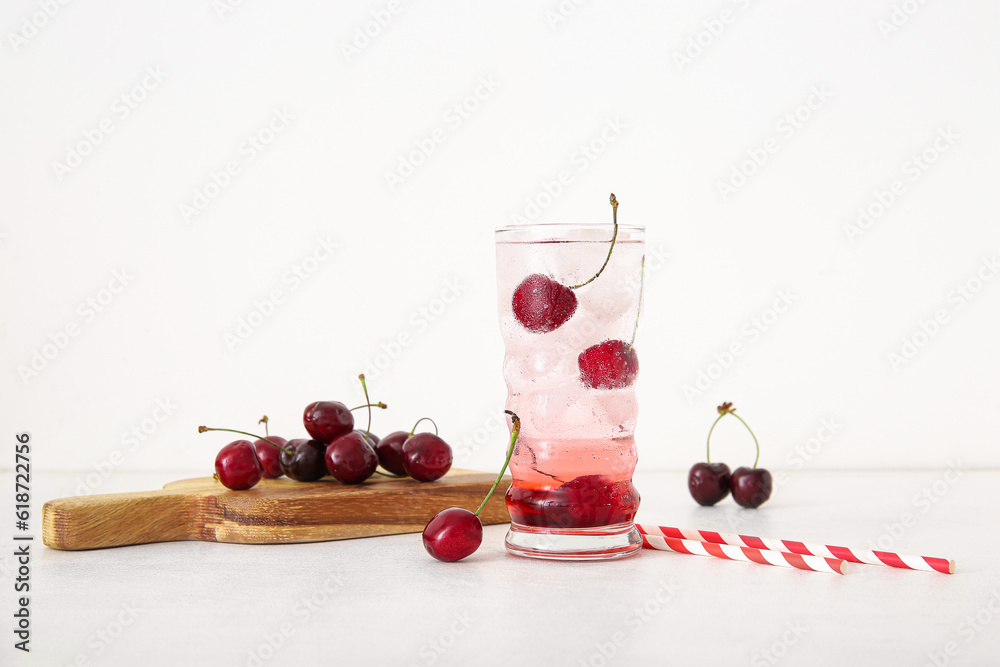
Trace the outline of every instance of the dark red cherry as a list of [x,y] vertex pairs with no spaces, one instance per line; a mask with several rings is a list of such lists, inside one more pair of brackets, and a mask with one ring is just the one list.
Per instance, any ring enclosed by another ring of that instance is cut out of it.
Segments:
[[327,472],[324,459],[325,449],[325,443],[316,440],[294,439],[285,443],[285,449],[293,450],[291,454],[281,453],[279,460],[283,473],[291,479],[302,482],[311,482],[322,478]]
[[[282,476],[283,474],[280,464],[280,456],[281,452],[277,447],[262,439],[258,439],[253,443],[263,468],[263,477],[269,479],[274,479]],[[280,446],[285,446],[286,439],[276,436],[268,436],[266,439]]]
[[247,440],[237,440],[226,445],[219,452],[215,460],[215,471],[219,481],[228,488],[234,490],[243,490],[251,488],[259,482],[263,475],[262,465],[258,458],[253,444]]
[[478,516],[467,510],[453,507],[442,511],[433,517],[424,528],[422,535],[423,544],[428,553],[436,559],[446,562],[458,561],[474,553],[482,543],[483,535],[483,526]]
[[[483,529],[479,514],[485,507],[502,478],[515,447],[521,425],[519,417],[512,411],[504,410],[511,418],[511,438],[505,462],[496,479],[478,508],[474,513],[462,508],[449,508],[435,515],[426,525],[422,533],[422,541],[427,552],[436,559],[447,562],[452,562],[465,558],[477,550],[483,540]],[[424,439],[415,441],[425,449],[440,448],[434,440]],[[404,442],[404,463],[413,452],[412,445],[413,437]],[[432,436],[448,450],[448,459],[450,467],[450,447],[436,436]]]
[[723,463],[710,463],[700,462],[693,465],[689,472],[688,481],[688,487],[692,496],[700,505],[711,506],[723,499],[730,493],[730,485],[731,473],[729,467]]
[[730,484],[733,499],[741,506],[747,508],[757,508],[769,499],[772,492],[773,482],[771,474],[768,470],[761,468],[749,468],[741,466],[732,473]]
[[568,320],[574,313],[577,307],[577,299],[573,290],[541,274],[531,274],[521,282],[515,290],[512,300],[513,312],[520,323],[528,330],[537,333],[551,332]]
[[336,401],[321,401],[312,403],[305,409],[303,417],[304,426],[309,434],[313,439],[327,444],[337,437],[351,431],[354,427],[354,416],[343,403]]
[[379,462],[384,469],[393,474],[402,476],[407,474],[403,462],[403,444],[410,436],[408,432],[402,431],[397,431],[389,434],[382,438],[375,446],[375,450],[379,458]]
[[370,477],[378,466],[379,460],[374,450],[365,439],[364,435],[355,432],[351,432],[338,437],[326,447],[324,457],[326,469],[335,479],[346,484],[356,484],[362,482]]
[[639,503],[638,493],[630,481],[614,483],[604,475],[586,475],[577,477],[559,487],[557,492],[568,506],[567,508],[572,526],[599,526],[627,522],[633,519]]
[[418,433],[408,438],[403,445],[403,464],[406,474],[419,481],[433,481],[443,476],[450,468],[453,460],[451,447],[440,437],[432,433]]
[[633,385],[639,370],[638,358],[634,348],[623,340],[608,340],[588,348],[578,356],[578,363],[582,381],[585,386],[598,389],[618,389]]
[[609,523],[607,519],[612,510],[609,485],[611,480],[601,475],[584,475],[562,484],[556,491],[564,506],[570,521],[570,526],[595,526]]

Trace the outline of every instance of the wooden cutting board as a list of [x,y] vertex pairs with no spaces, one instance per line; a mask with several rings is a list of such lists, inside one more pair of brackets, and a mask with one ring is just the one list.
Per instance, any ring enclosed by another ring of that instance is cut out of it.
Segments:
[[[393,478],[377,475],[360,485],[345,485],[329,478],[308,484],[287,479],[263,480],[251,490],[229,491],[212,477],[175,481],[156,491],[71,497],[48,501],[43,508],[43,543],[55,549],[76,550],[183,540],[263,544],[310,542],[395,534],[421,532],[428,521],[438,512],[453,505],[475,511],[491,487],[496,475],[455,468],[438,481],[422,483],[408,478]],[[505,477],[479,517],[485,525],[510,522],[503,495],[511,479]]]

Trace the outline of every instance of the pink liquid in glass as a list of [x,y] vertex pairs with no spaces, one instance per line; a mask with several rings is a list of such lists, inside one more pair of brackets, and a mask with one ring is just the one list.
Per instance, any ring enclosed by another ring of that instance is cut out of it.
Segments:
[[569,287],[592,278],[608,256],[612,225],[530,225],[498,229],[496,243],[500,329],[505,343],[504,375],[508,388],[507,408],[520,415],[521,431],[510,465],[513,482],[505,497],[513,521],[506,548],[517,555],[562,559],[596,559],[620,557],[635,552],[641,545],[633,522],[640,498],[631,481],[637,459],[634,432],[638,409],[634,383],[621,388],[601,389],[586,386],[581,379],[579,355],[589,347],[610,339],[631,343],[639,315],[641,270],[644,248],[642,228],[621,226],[610,259],[598,279],[574,290],[578,305],[573,315],[555,330],[542,333],[529,331],[514,315],[512,300],[515,289],[528,275],[538,273]]

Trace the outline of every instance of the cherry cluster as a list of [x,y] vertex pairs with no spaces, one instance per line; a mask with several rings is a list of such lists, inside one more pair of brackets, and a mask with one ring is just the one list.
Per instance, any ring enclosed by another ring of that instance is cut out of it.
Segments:
[[[272,479],[284,476],[299,482],[314,482],[328,475],[345,484],[360,484],[377,472],[380,465],[391,476],[408,476],[423,482],[438,480],[450,469],[453,459],[451,447],[435,432],[416,433],[416,427],[426,418],[420,419],[411,431],[395,431],[381,439],[370,432],[371,407],[386,409],[386,403],[369,403],[349,409],[344,403],[337,401],[319,401],[310,404],[304,409],[303,424],[310,438],[287,439],[269,434],[262,436],[230,429],[199,427],[199,432],[216,431],[234,432],[254,437],[255,441],[237,440],[224,446],[217,455],[215,462],[215,477],[226,487],[233,490],[251,489],[263,478]],[[368,426],[364,430],[356,429],[353,410],[368,408]],[[361,381],[367,398],[364,375],[359,375]],[[268,417],[261,419],[267,432]]]
[[[726,402],[716,408],[720,415],[711,427],[708,437],[706,462],[698,462],[689,470],[688,487],[693,498],[702,506],[711,506],[723,499],[731,492],[734,500],[744,508],[757,508],[769,499],[772,491],[773,483],[771,473],[766,469],[757,467],[760,452],[759,445],[753,432],[743,419],[734,413],[736,409],[731,402]],[[729,467],[724,463],[711,463],[709,448],[710,438],[716,424],[728,413],[740,420],[751,434],[757,447],[757,457],[752,468],[741,466],[731,473]]]

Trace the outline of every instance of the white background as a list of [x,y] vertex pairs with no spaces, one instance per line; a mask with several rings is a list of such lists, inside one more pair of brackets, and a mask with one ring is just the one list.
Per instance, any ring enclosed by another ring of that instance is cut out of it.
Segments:
[[[210,470],[215,452],[229,438],[195,433],[199,423],[253,429],[264,412],[279,435],[298,437],[302,408],[314,399],[362,403],[357,373],[367,372],[374,399],[390,403],[372,426],[375,433],[407,428],[422,415],[434,416],[464,467],[497,468],[507,439],[494,417],[505,397],[496,309],[492,229],[518,220],[607,222],[609,193],[618,194],[620,222],[646,225],[648,268],[644,319],[639,333],[640,469],[684,469],[704,457],[704,438],[719,402],[732,400],[762,440],[762,466],[791,470],[981,467],[1000,466],[996,340],[1000,283],[988,267],[1000,248],[996,211],[1000,7],[991,2],[923,3],[864,2],[562,3],[408,3],[328,3],[247,1],[228,11],[214,2],[68,3],[46,18],[37,1],[8,0],[0,14],[0,334],[3,437],[30,430],[36,468],[67,470]],[[752,445],[735,420],[718,428],[717,455],[733,467],[752,462]],[[225,341],[277,289],[282,302],[236,347]],[[866,228],[856,227],[859,206],[876,211],[896,181],[894,200]],[[768,310],[780,291],[794,295],[792,307],[772,321]],[[259,151],[245,143],[273,123],[279,129]],[[318,238],[338,244],[332,256],[313,262]],[[211,184],[231,160],[240,168],[222,189]],[[412,155],[421,163],[397,183],[388,180]],[[130,277],[119,293],[102,292],[122,270]],[[751,174],[726,195],[735,168]],[[85,301],[104,298],[103,311],[90,313]],[[723,354],[736,342],[743,350],[731,363]],[[87,146],[102,122],[113,131]],[[316,269],[302,282],[291,278],[300,267]],[[195,213],[196,193],[214,195]],[[693,395],[700,372],[714,375]],[[959,300],[957,286],[979,291]],[[904,338],[920,345],[904,356]]]

